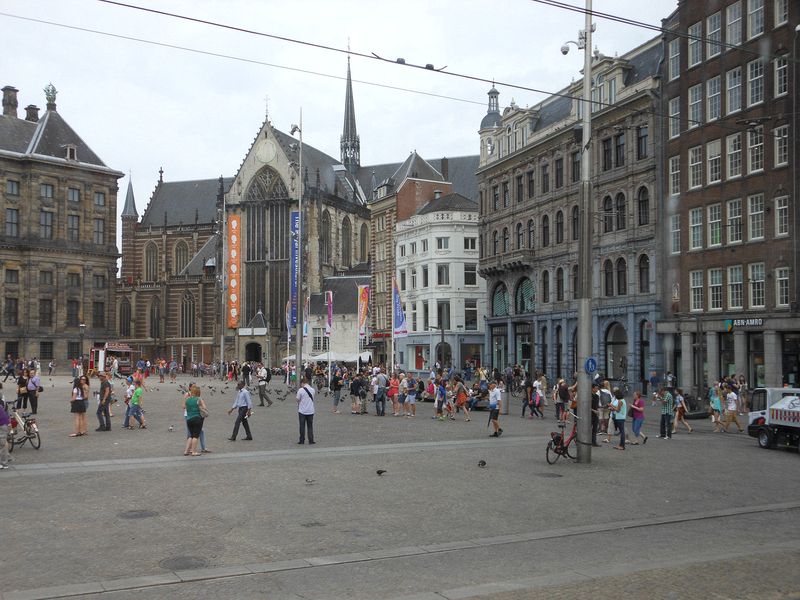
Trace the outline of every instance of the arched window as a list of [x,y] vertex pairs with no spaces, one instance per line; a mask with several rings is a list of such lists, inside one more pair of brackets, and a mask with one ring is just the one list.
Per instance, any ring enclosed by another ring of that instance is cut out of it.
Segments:
[[572,268],[572,298],[577,300],[578,296],[578,286],[579,288],[578,279],[578,266],[574,265]]
[[189,248],[185,241],[179,240],[175,246],[175,256],[173,274],[178,275],[182,272],[188,263],[189,259]]
[[559,267],[556,272],[556,301],[564,301],[564,269]]
[[617,295],[627,295],[627,290],[626,261],[622,258],[618,258],[616,265],[617,287]]
[[119,331],[121,337],[129,337],[131,332],[131,306],[129,301],[127,298],[123,298],[120,304],[119,319]]
[[542,219],[542,227],[541,242],[543,247],[549,246],[549,216],[545,215]]
[[183,297],[181,306],[180,337],[187,338],[195,337],[195,304],[194,297],[188,292],[186,292]]
[[507,316],[509,313],[509,295],[505,284],[499,283],[495,289],[492,298],[492,316]]
[[155,340],[160,338],[161,325],[160,322],[160,300],[158,297],[154,297],[151,302],[149,313],[149,337]]
[[508,252],[509,250],[509,231],[507,227],[503,229],[502,246],[502,250],[504,254]]
[[604,233],[613,232],[613,202],[611,196],[606,196],[603,201],[603,229]]
[[564,217],[563,212],[559,210],[556,215],[556,243],[562,243],[564,240]]
[[325,210],[322,215],[320,230],[320,238],[319,242],[320,250],[320,259],[322,264],[329,264],[331,261],[331,219],[327,210]]
[[580,233],[579,210],[577,205],[572,208],[571,215],[572,239],[578,241]]
[[493,252],[493,256],[497,256],[499,249],[499,235],[497,231],[493,231],[493,241],[492,246]]
[[527,224],[528,232],[528,248],[534,249],[535,233],[535,223],[533,219],[529,219]]
[[368,228],[366,224],[362,224],[360,231],[360,258],[361,262],[368,262],[369,242],[369,232]]
[[352,227],[349,218],[345,217],[342,223],[341,248],[342,254],[342,266],[345,268],[350,268],[352,261]]
[[515,314],[522,314],[534,312],[535,308],[535,298],[533,282],[528,278],[524,276],[517,285],[515,296]]
[[649,293],[650,264],[649,257],[646,253],[640,256],[638,265],[639,281],[639,292],[643,294]]
[[604,280],[604,295],[607,297],[613,296],[614,284],[614,271],[613,264],[611,260],[606,260],[604,264],[603,272]]
[[645,187],[641,187],[638,193],[637,205],[638,219],[638,225],[645,225],[649,224],[650,209],[649,202],[649,190]]
[[146,245],[145,250],[144,281],[149,282],[157,282],[159,269],[158,267],[159,263],[158,249],[155,243],[151,241]]
[[516,227],[516,249],[520,249],[524,248],[524,233],[522,223],[518,223]]
[[542,287],[541,294],[543,303],[550,303],[550,278],[548,270],[544,270],[542,274]]
[[626,227],[627,206],[626,199],[623,193],[619,193],[616,197],[616,229],[619,230],[625,229]]

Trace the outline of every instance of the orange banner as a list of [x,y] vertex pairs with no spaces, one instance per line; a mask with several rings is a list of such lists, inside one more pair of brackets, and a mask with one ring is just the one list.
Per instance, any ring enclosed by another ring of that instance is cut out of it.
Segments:
[[227,320],[227,326],[230,328],[235,328],[239,326],[240,305],[241,271],[240,249],[241,245],[240,234],[240,218],[237,214],[228,216],[227,241],[228,256],[227,269],[227,305],[228,309]]

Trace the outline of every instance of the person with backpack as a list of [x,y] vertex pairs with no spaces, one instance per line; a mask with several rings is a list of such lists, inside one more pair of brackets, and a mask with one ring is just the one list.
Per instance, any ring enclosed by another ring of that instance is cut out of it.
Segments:
[[262,364],[257,371],[258,381],[258,389],[260,402],[259,406],[265,406],[265,400],[268,406],[272,406],[273,402],[267,395],[266,391],[267,389],[267,385],[271,379],[271,374],[269,369],[268,369]]
[[314,400],[314,392],[310,385],[311,382],[306,378],[298,389],[296,397],[298,405],[299,429],[299,439],[298,444],[303,445],[307,436],[309,444],[315,444],[313,426],[313,419],[315,411]]

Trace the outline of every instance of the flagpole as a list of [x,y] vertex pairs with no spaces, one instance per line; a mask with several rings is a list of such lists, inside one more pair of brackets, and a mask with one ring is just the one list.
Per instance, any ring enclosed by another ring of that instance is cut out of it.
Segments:
[[391,310],[391,352],[390,357],[391,363],[388,371],[390,378],[394,371],[395,359],[394,352],[395,354],[395,307],[396,281],[394,276],[392,277]]
[[325,293],[327,309],[326,313],[326,329],[328,333],[328,362],[327,377],[328,389],[331,390],[331,349],[332,327],[332,308],[331,306],[333,297],[331,292],[327,292]]

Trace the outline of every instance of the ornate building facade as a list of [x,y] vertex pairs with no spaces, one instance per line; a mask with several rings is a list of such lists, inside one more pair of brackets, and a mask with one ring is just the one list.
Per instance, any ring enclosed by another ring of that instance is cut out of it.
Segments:
[[56,89],[50,84],[45,90],[47,106],[41,118],[37,106],[27,105],[25,119],[18,118],[18,90],[10,86],[3,87],[3,113],[0,119],[0,176],[3,204],[0,229],[0,268],[2,272],[2,319],[0,323],[0,346],[4,356],[65,360],[86,353],[94,341],[103,342],[114,339],[116,327],[114,311],[116,263],[119,254],[116,244],[116,211],[118,180],[124,174],[106,166],[56,110]]

